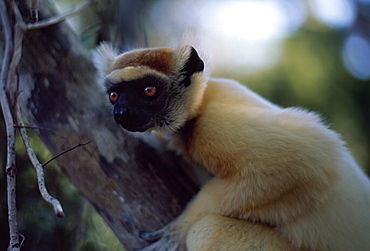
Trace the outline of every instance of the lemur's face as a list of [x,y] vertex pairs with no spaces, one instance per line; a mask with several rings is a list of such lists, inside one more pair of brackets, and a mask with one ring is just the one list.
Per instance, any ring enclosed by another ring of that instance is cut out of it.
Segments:
[[108,73],[105,77],[105,84],[110,101],[113,106],[113,114],[115,121],[125,129],[132,132],[142,132],[152,129],[156,129],[163,130],[170,133],[180,128],[189,117],[199,102],[198,96],[202,94],[205,85],[202,77],[193,79],[193,73],[203,72],[203,62],[199,57],[196,51],[191,46],[188,50],[185,59],[178,59],[173,49],[167,48],[136,50],[124,53],[117,57],[109,69]]
[[123,81],[119,83],[111,85],[107,92],[110,100],[113,106],[113,114],[115,121],[125,129],[134,132],[143,132],[151,128],[160,127],[164,127],[171,122],[168,118],[171,108],[168,101],[170,99],[181,99],[180,94],[176,92],[175,88],[171,88],[171,80],[152,75],[148,75],[141,78],[129,81]]

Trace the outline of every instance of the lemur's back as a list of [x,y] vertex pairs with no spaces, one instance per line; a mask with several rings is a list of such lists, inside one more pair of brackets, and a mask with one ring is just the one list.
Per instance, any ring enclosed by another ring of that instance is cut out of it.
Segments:
[[[187,148],[193,161],[204,166],[217,176],[229,181],[226,201],[232,202],[224,204],[223,215],[263,223],[274,226],[296,245],[321,250],[364,250],[364,247],[370,247],[370,183],[342,142],[338,134],[327,128],[316,114],[294,108],[281,108],[267,101],[234,81],[217,79],[209,81],[198,118],[194,121],[194,129],[189,137]],[[221,197],[222,191],[213,191]]]

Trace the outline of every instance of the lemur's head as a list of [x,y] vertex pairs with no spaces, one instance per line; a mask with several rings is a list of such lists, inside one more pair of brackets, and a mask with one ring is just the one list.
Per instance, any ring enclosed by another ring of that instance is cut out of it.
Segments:
[[185,122],[195,116],[201,102],[206,83],[204,72],[204,64],[197,52],[194,48],[188,45],[180,45],[177,49],[165,48],[141,49],[129,51],[119,55],[110,45],[102,43],[94,53],[94,62],[100,73],[102,80],[101,82],[107,90],[109,99],[113,106],[113,113],[115,121],[128,131],[137,132],[142,132],[153,129],[171,133],[183,126]]

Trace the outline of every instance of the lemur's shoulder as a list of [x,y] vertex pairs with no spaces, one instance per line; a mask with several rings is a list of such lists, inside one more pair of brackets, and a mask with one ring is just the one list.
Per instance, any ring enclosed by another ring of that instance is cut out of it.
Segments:
[[255,107],[267,109],[279,109],[279,106],[278,106],[263,98],[259,95],[254,92],[244,85],[234,80],[230,79],[223,79],[211,78],[208,82],[204,95],[203,102],[203,106],[213,102],[226,105],[230,105],[230,108],[236,105],[241,105],[247,107]]

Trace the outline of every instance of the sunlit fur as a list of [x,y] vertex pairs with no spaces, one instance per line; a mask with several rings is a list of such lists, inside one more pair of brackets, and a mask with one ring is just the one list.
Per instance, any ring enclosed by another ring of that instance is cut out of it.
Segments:
[[[222,237],[227,250],[246,250],[256,241],[262,240],[269,242],[281,234],[279,242],[284,246],[287,239],[293,248],[319,250],[370,250],[370,184],[368,179],[352,157],[338,134],[328,128],[317,114],[296,108],[282,108],[269,102],[236,81],[221,79],[207,79],[201,72],[192,77],[191,85],[187,88],[183,87],[184,100],[171,100],[173,109],[170,115],[175,121],[164,128],[153,128],[172,136],[169,146],[193,162],[204,167],[216,176],[203,187],[197,196],[178,219],[156,234],[148,235],[154,238],[165,236],[144,250],[185,250],[187,245],[192,250],[214,250],[220,247],[215,240],[218,232],[210,231],[218,228],[223,233]],[[167,48],[136,50],[119,55],[103,44],[95,55],[95,61],[104,77],[113,82],[123,79],[132,79],[147,73],[176,79],[189,54],[189,46],[182,45],[175,50]],[[229,219],[222,216],[238,219],[235,225],[238,231],[223,231],[222,222],[229,224]],[[263,232],[263,235],[250,235],[250,231]],[[243,232],[248,228],[248,234]]]

